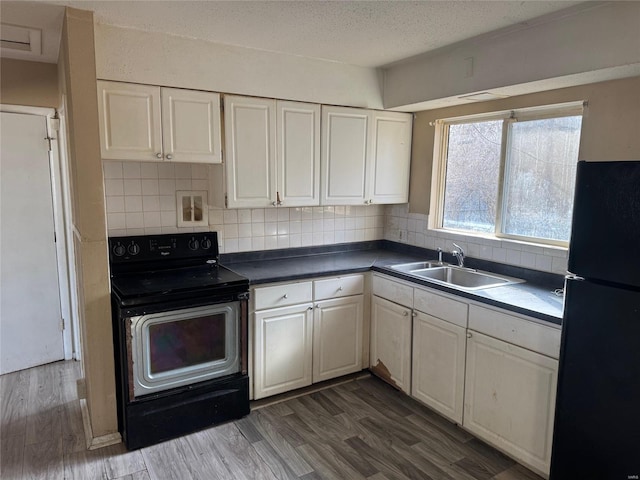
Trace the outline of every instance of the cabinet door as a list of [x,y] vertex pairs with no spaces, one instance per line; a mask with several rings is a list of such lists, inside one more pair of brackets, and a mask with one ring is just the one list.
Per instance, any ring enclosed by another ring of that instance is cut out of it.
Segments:
[[97,81],[101,153],[102,159],[144,161],[163,161],[162,142],[160,88],[152,86],[139,85],[116,82]]
[[410,389],[411,370],[411,336],[412,322],[411,309],[393,303],[372,295],[371,328],[371,344],[370,349],[371,371],[381,378],[402,391],[409,393]]
[[328,107],[322,106],[322,160],[321,164],[322,176],[322,190],[321,201],[323,205],[359,205],[365,203],[366,180],[370,153],[369,148],[369,143],[371,124],[371,112],[366,110],[342,107]]
[[413,343],[411,395],[457,423],[462,424],[465,362],[466,329],[418,311],[413,321]]
[[468,430],[505,451],[525,465],[547,476],[549,471],[554,415],[558,361],[545,356],[475,332],[471,331],[467,343],[467,353],[464,410],[464,425]]
[[161,88],[162,106],[163,146],[165,159],[175,162],[204,163],[221,163],[220,97],[219,93],[193,91],[180,89]]
[[312,344],[313,310],[311,303],[255,312],[254,355],[254,397],[257,399],[310,385],[312,380]]
[[362,339],[363,317],[363,295],[355,296],[317,302],[314,314],[313,349],[313,383],[318,382],[362,370]]
[[275,100],[232,96],[225,96],[225,137],[227,194],[228,208],[262,208],[276,205],[275,129],[276,116],[275,109]]
[[277,101],[277,190],[279,195],[280,205],[287,207],[296,206],[312,206],[319,205],[320,191],[320,105],[306,103]]
[[374,203],[390,204],[395,203],[406,203],[408,199],[410,161],[411,151],[412,125],[412,115],[396,112],[373,112],[373,128],[371,152],[371,165],[369,179],[369,189],[367,195],[367,199]]

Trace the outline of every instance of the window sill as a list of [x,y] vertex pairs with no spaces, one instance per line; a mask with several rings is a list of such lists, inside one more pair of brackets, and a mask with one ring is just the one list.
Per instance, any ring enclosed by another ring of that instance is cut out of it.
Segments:
[[534,242],[530,242],[508,238],[499,237],[489,234],[466,232],[462,232],[454,230],[433,228],[428,228],[428,232],[436,235],[437,237],[458,240],[461,242],[478,243],[495,247],[528,251],[535,253],[545,253],[557,256],[565,255],[568,251],[568,247]]

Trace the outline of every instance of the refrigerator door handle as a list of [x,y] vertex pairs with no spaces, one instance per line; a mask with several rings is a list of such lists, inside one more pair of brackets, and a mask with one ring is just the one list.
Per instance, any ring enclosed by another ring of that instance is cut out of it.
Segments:
[[567,280],[584,281],[585,279],[586,278],[570,273],[565,276],[566,281]]

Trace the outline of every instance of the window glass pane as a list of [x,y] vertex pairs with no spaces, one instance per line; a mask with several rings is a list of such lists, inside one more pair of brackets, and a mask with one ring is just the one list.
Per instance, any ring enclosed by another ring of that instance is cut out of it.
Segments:
[[494,232],[495,226],[502,133],[502,120],[450,125],[449,132],[444,201],[443,227],[481,232]]
[[568,241],[570,234],[575,178],[582,116],[577,116],[516,122],[512,124],[507,155],[507,164],[505,179],[503,232],[507,234],[562,241]]

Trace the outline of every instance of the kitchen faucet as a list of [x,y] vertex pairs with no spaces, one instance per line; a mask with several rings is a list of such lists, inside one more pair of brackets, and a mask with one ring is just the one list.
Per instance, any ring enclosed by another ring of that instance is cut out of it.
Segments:
[[464,262],[465,254],[463,248],[458,245],[454,242],[453,245],[456,249],[452,251],[452,254],[457,258],[459,267],[464,267]]

